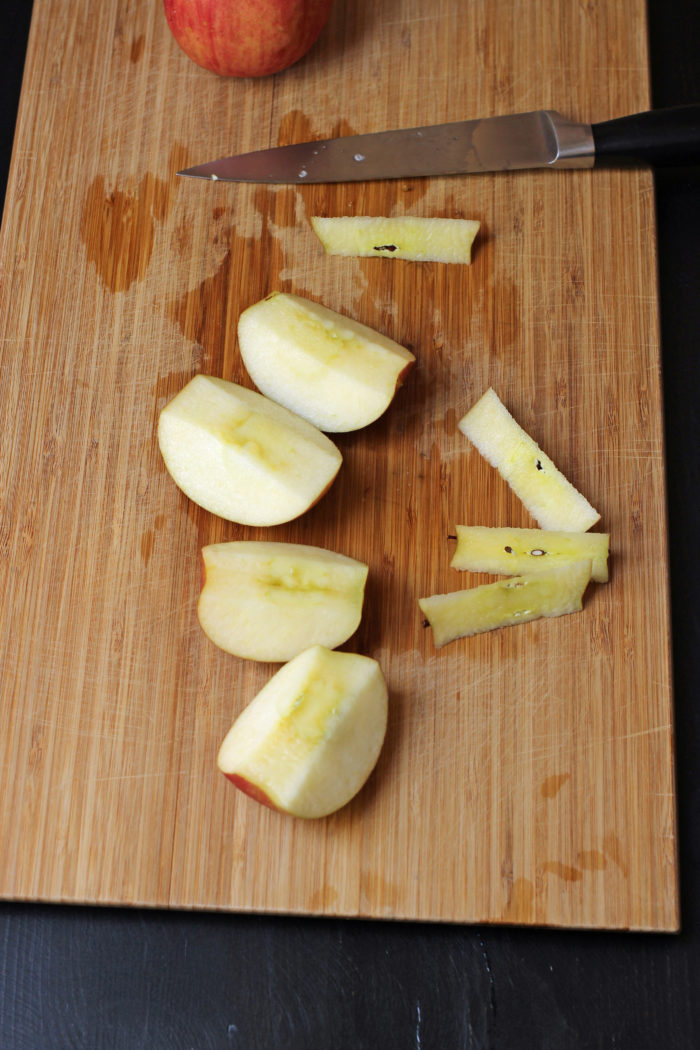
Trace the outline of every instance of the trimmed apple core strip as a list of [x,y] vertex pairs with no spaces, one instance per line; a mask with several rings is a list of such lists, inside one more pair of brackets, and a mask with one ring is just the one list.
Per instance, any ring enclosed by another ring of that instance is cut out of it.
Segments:
[[408,216],[391,217],[355,216],[323,217],[315,216],[309,221],[328,255],[371,257],[464,264],[471,263],[472,245],[480,227],[480,222],[475,220]]
[[542,528],[555,531],[586,532],[600,519],[600,515],[556,467],[552,461],[520,426],[505,407],[493,389],[489,388],[459,422],[458,427],[510,486],[530,513]]
[[480,572],[508,575],[546,571],[553,567],[588,560],[592,563],[592,580],[599,583],[608,582],[609,535],[605,533],[567,532],[523,528],[456,525],[457,544],[451,563],[452,568],[462,571]]
[[376,764],[386,733],[388,710],[388,688],[379,664],[371,657],[313,646],[282,666],[238,716],[222,743],[217,758],[218,767],[239,789],[273,808],[305,819],[323,817],[345,805],[362,787]]
[[270,526],[292,520],[308,510],[329,488],[341,465],[341,453],[328,437],[307,421],[259,393],[226,380],[200,374],[195,376],[161,411],[158,423],[158,441],[166,466],[174,481],[191,500],[217,516],[245,525]]
[[251,378],[261,392],[306,419],[322,431],[345,432],[361,428],[376,420],[388,407],[405,374],[414,363],[416,356],[397,342],[365,325],[315,302],[293,294],[276,292],[244,310],[238,321],[238,337],[241,356]]
[[232,541],[205,546],[202,550],[203,584],[197,608],[199,622],[207,637],[222,650],[244,659],[269,662],[286,662],[312,645],[319,644],[332,649],[346,641],[360,624],[368,566],[347,556],[322,548],[294,543],[259,541]]
[[591,562],[587,561],[539,573],[523,575],[459,591],[419,599],[419,606],[432,629],[435,646],[439,648],[456,639],[520,624],[543,617],[555,617],[581,611],[584,593],[591,576]]

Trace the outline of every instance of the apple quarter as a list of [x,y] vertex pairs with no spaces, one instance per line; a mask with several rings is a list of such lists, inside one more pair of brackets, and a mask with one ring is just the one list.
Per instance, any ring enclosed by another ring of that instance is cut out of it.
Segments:
[[458,423],[458,427],[509,485],[541,527],[547,530],[581,532],[588,530],[600,519],[600,515],[557,468],[552,461],[520,426],[505,407],[493,389],[489,388]]
[[227,652],[245,659],[274,662],[288,661],[315,643],[332,649],[346,641],[360,624],[368,566],[350,557],[318,547],[292,543],[242,540],[208,545],[202,549],[203,585],[197,608],[200,625],[212,642]]
[[158,423],[158,441],[165,464],[174,481],[191,500],[218,516],[244,525],[269,526],[289,521],[301,515],[321,497],[330,486],[340,468],[342,457],[336,446],[312,424],[261,394],[229,381],[199,374],[195,376],[161,411]]
[[308,819],[326,816],[349,802],[363,786],[377,762],[386,733],[388,710],[388,690],[380,665],[371,657],[313,646],[282,666],[243,710],[223,740],[218,753],[217,766],[234,785],[258,801],[295,816]]
[[415,361],[414,355],[395,341],[365,325],[300,296],[277,292],[243,310],[238,323],[238,336],[241,355],[249,375],[262,393],[303,417],[323,431],[344,432],[364,427],[382,415],[390,403],[405,374]]

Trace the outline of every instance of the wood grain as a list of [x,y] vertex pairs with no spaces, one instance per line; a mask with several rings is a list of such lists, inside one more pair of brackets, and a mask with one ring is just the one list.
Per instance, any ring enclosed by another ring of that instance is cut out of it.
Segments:
[[[36,1],[0,247],[4,425],[2,429],[2,698],[0,704],[0,895],[15,898],[336,915],[666,930],[678,927],[667,554],[652,177],[647,172],[561,172],[287,188],[213,185],[177,180],[177,168],[221,155],[305,138],[555,107],[575,119],[597,121],[648,107],[645,4],[456,0],[337,3],[318,46],[280,77],[227,82],[193,66],[173,43],[158,4]],[[265,537],[326,545],[370,564],[363,624],[347,647],[379,658],[389,681],[392,707],[387,744],[368,786],[346,809],[322,822],[294,822],[238,795],[215,770],[215,752],[231,721],[275,669],[236,660],[209,644],[196,621],[199,548],[220,539]],[[345,463],[329,494],[302,519],[273,530],[244,529],[216,519],[188,502],[164,472],[153,429],[161,406],[198,370],[250,384],[237,353],[236,324],[240,310],[275,288],[310,296],[384,331],[416,352],[418,364],[388,413],[369,429],[338,439]],[[590,590],[583,613],[457,642],[437,653],[422,623],[416,598],[466,582],[448,566],[455,523],[532,525],[520,504],[456,429],[457,419],[492,384],[514,415],[601,513],[613,550],[611,583]],[[310,214],[388,214],[476,217],[483,223],[471,267],[325,257],[309,228]]]

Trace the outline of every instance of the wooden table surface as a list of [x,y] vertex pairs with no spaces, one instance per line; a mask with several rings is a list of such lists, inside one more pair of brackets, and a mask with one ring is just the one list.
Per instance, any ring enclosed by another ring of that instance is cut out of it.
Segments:
[[[16,1050],[73,1046],[226,1047],[386,1046],[525,1047],[697,1046],[700,1032],[697,998],[700,916],[695,893],[700,855],[697,773],[700,721],[696,700],[700,639],[692,608],[700,575],[695,540],[700,522],[697,467],[687,448],[697,448],[700,366],[693,352],[700,337],[695,289],[700,278],[696,246],[699,227],[697,172],[657,178],[657,212],[670,527],[682,910],[682,931],[679,935],[594,934],[502,928],[260,917],[183,915],[172,912],[8,904],[0,910],[0,1045]],[[697,100],[697,12],[694,5],[675,0],[671,19],[668,5],[651,3],[653,100],[658,105]],[[16,93],[19,73],[17,52],[13,49],[2,69]],[[2,94],[4,125],[11,119],[12,93]]]

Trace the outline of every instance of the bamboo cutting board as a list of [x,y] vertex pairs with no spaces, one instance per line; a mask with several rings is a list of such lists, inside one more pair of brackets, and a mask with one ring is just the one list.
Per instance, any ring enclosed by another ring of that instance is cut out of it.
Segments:
[[[317,187],[254,187],[177,180],[176,169],[220,155],[309,138],[544,108],[594,122],[648,107],[649,98],[644,0],[561,3],[557,0],[337,1],[324,36],[304,60],[282,75],[259,81],[225,81],[196,68],[171,40],[159,3],[36,0],[0,249],[3,419],[0,758],[0,894],[6,898],[432,920],[669,930],[678,926],[665,504],[652,176],[637,172],[552,172]],[[330,547],[370,564],[364,621],[346,647],[378,658],[388,679],[392,708],[386,746],[369,784],[348,807],[324,821],[298,822],[263,808],[237,793],[215,769],[216,750],[230,723],[276,668],[240,661],[214,648],[198,627],[199,550],[204,543],[243,537],[296,541]],[[164,471],[154,434],[159,409],[198,370],[249,384],[238,354],[235,325],[240,311],[275,288],[306,295],[384,331],[416,352],[417,365],[384,418],[365,430],[338,438],[345,464],[331,490],[313,510],[288,526],[256,531],[222,522],[188,502]],[[464,640],[437,651],[422,624],[417,597],[474,583],[449,568],[455,523],[532,525],[524,509],[456,428],[457,420],[489,385],[597,509],[613,550],[611,583],[589,589],[583,613]],[[309,228],[311,214],[390,214],[476,217],[482,224],[471,267],[326,258]]]

